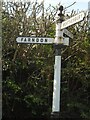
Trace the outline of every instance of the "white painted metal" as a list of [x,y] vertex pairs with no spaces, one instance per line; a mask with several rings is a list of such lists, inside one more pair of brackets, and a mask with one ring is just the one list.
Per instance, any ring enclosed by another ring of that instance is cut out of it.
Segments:
[[52,112],[59,112],[60,110],[60,84],[61,70],[61,56],[55,56],[55,60],[54,73],[54,78],[53,91],[53,99],[52,108]]
[[77,16],[72,17],[69,19],[63,22],[62,21],[61,28],[62,29],[63,29],[72,25],[83,20],[85,15],[84,16],[84,12],[82,12],[76,15]]
[[[61,77],[60,79],[61,75],[61,55],[59,55],[59,50],[57,50],[58,54],[55,55],[55,60],[54,73],[54,77],[53,90],[53,94],[52,109],[52,113],[56,112],[60,112],[60,85]],[[56,15],[56,32],[55,39],[54,43],[57,44],[63,44],[63,31],[61,29],[61,25],[60,21]]]
[[67,46],[69,46],[69,38],[67,37],[66,36],[63,40],[63,44]]
[[63,31],[59,28],[61,28],[61,23],[58,23],[57,21],[56,26],[56,32],[55,39],[54,43],[57,44],[63,44]]
[[63,33],[67,35],[69,37],[73,39],[73,34],[66,29],[63,29]]
[[19,37],[16,39],[17,43],[21,43],[34,44],[52,44],[54,42],[54,38],[40,37]]

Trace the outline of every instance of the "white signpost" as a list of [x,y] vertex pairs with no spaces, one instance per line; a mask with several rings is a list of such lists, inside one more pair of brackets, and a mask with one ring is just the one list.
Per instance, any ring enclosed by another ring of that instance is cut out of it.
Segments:
[[78,22],[82,21],[83,20],[85,15],[84,16],[84,12],[82,12],[76,15],[77,16],[72,17],[69,19],[63,22],[62,21],[61,28],[62,29],[66,28],[72,25],[77,23]]
[[[69,38],[63,37],[63,34],[66,34],[68,37],[73,38],[73,36],[69,31],[64,28],[66,28],[74,24],[83,20],[84,16],[84,12],[82,12],[75,16],[63,22],[62,21],[61,17],[62,17],[63,6],[60,6],[60,16],[58,13],[56,16],[56,31],[55,40],[54,38],[42,37],[19,37],[16,39],[17,43],[21,43],[34,44],[55,44],[55,48],[56,52],[55,56],[55,60],[54,75],[53,91],[53,96],[52,109],[52,113],[54,116],[58,116],[58,114],[60,111],[60,90],[61,74],[61,55],[60,50],[61,52],[61,47],[66,45],[67,47],[69,44]],[[57,19],[57,17],[58,15],[59,16],[58,18],[60,19]]]
[[[61,75],[61,55],[60,50],[57,45],[56,49],[55,60],[54,76],[53,95],[52,110],[52,116],[58,118],[59,118],[60,108],[60,91]],[[64,40],[68,42],[65,42],[69,44],[69,39],[63,39],[63,33],[64,33],[71,38],[73,38],[73,36],[69,31],[64,28],[66,28],[78,22],[83,20],[84,16],[84,12],[80,13],[77,15],[63,22],[62,21],[62,11],[63,7],[61,5],[60,11],[60,15],[61,19],[56,19],[56,31],[55,42],[53,43],[58,44],[56,43],[60,44],[60,43],[64,45],[64,43],[65,45]]]

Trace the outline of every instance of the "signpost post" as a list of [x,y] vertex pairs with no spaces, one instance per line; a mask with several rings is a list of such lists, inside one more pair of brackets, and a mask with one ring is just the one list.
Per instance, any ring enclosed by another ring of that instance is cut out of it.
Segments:
[[55,117],[55,119],[59,118],[60,114],[59,116],[60,112],[60,91],[61,77],[61,49],[64,45],[63,44],[64,41],[63,32],[61,29],[62,22],[63,20],[63,16],[62,12],[63,10],[63,6],[60,6],[59,11],[60,9],[60,13],[59,13],[57,17],[56,15],[56,29],[55,44],[55,61],[54,72],[54,76],[53,91],[53,96],[52,107],[52,111],[51,116],[54,120]]
[[[19,37],[16,39],[17,43],[21,43],[34,44],[54,44],[55,48],[55,59],[54,72],[54,76],[53,91],[52,107],[52,111],[51,116],[53,118],[59,118],[60,110],[60,91],[61,75],[61,48],[65,46],[68,46],[69,44],[69,39],[68,37],[73,38],[72,32],[71,34],[67,29],[64,29],[74,24],[83,20],[84,16],[84,12],[82,12],[75,16],[65,21],[63,21],[63,17],[64,15],[62,14],[63,8],[63,6],[60,6],[59,11],[60,9],[60,13],[56,15],[56,31],[55,40],[54,38],[40,37]],[[65,34],[68,36],[67,38],[66,38],[62,35]]]
[[[65,21],[64,22],[62,18],[63,16],[62,12],[63,10],[63,6],[60,6],[59,11],[60,9],[60,14],[57,15],[60,17],[56,17],[59,19],[56,19],[56,29],[55,44],[56,52],[55,56],[55,60],[54,75],[54,82],[53,91],[53,95],[52,110],[52,118],[56,118],[56,119],[60,117],[60,91],[61,75],[61,48],[65,45],[64,40],[63,34],[65,34],[71,38],[73,38],[73,35],[66,29],[64,29],[78,22],[83,20],[84,16],[84,12],[82,12],[75,16]],[[69,45],[69,40],[68,38],[68,44],[66,45]]]

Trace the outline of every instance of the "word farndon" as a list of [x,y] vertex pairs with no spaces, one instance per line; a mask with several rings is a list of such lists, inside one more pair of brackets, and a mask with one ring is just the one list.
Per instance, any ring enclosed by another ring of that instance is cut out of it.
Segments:
[[29,44],[31,43],[34,44],[32,43],[36,44],[34,43],[39,44],[52,44],[54,40],[54,38],[40,37],[19,37],[16,39],[17,43],[29,43]]

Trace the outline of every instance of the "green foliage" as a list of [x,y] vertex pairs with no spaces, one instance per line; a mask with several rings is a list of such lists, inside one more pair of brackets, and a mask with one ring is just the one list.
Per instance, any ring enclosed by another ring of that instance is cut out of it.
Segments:
[[[72,117],[75,118],[73,117],[86,118],[90,119],[89,118],[89,111],[90,113],[89,109],[90,105],[89,103],[90,95],[89,96],[90,83],[89,78],[90,80],[90,67],[84,66],[83,67],[77,68],[67,68],[69,69],[64,68],[62,71],[62,77],[63,81],[62,88],[62,100],[64,99],[63,103],[62,101],[63,104],[61,104],[62,107],[60,108],[62,108],[62,112],[63,114],[63,110],[67,115],[69,114],[69,116],[66,116],[70,118],[71,117],[70,116]],[[64,104],[64,106],[62,106],[62,105]],[[84,116],[85,115],[87,116]]]

